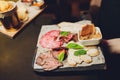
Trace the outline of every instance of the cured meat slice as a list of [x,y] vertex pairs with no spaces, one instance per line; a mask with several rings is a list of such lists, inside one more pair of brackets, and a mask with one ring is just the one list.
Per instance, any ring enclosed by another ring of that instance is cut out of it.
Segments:
[[71,33],[70,32],[68,36],[61,36],[60,38],[62,41],[67,43],[68,42],[73,38],[73,34]]
[[67,51],[68,49],[64,47],[61,47],[57,48],[52,49],[52,51],[51,52],[54,58],[58,58],[58,55],[62,52],[64,51],[66,57],[67,53]]
[[55,59],[51,52],[47,52],[49,53],[42,53],[38,56],[36,60],[36,64],[37,64],[43,67],[43,69],[48,71],[53,70],[59,67],[60,66],[62,66],[62,62],[61,64],[56,58]]
[[53,70],[57,68],[63,64],[61,63],[56,59],[51,57],[52,58],[46,58],[46,62],[45,63],[42,67],[45,69],[43,70],[49,70],[47,71],[52,70]]
[[52,54],[46,53],[42,54],[40,54],[37,59],[36,62],[37,64],[42,66],[43,65],[45,64],[46,60],[45,59],[52,57],[53,57]]
[[58,38],[60,34],[60,30],[52,30],[48,32],[41,37],[40,41],[40,45],[44,48],[54,48],[59,47],[64,43],[62,41],[57,39]]

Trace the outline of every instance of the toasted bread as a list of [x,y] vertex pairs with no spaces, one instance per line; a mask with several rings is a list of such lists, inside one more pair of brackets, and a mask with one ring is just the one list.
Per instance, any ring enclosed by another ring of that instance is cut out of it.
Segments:
[[77,64],[81,64],[83,60],[81,60],[79,56],[75,56],[74,53],[75,50],[71,49],[69,49],[69,53],[68,56],[67,61],[70,67],[71,66],[76,66]]

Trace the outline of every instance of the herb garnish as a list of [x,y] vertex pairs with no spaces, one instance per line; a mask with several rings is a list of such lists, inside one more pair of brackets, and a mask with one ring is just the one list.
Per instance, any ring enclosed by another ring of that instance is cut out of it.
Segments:
[[72,49],[83,49],[84,47],[85,46],[74,43],[69,43],[67,46],[67,48]]
[[60,34],[62,36],[68,36],[70,32],[65,31],[61,31]]
[[61,63],[63,61],[65,53],[65,51],[61,51],[58,56],[58,59]]
[[80,49],[74,52],[75,57],[76,56],[83,55],[85,55],[87,51],[83,49]]

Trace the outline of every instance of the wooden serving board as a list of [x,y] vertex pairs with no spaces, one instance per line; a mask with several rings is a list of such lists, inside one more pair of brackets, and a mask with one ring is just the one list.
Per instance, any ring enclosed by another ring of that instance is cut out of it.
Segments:
[[[24,22],[18,30],[10,31],[6,30],[3,25],[0,25],[0,32],[6,35],[11,38],[14,38],[17,33],[19,32],[31,21],[44,10],[44,8],[40,9],[35,8],[37,7],[31,6],[26,5],[25,7],[27,8],[28,12],[28,20]],[[19,4],[25,4],[19,1],[15,3],[17,3],[17,6],[19,6]]]

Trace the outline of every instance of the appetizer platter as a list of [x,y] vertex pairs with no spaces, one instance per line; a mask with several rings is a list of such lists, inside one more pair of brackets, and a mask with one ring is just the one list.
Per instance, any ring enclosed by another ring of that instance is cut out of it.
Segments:
[[[6,35],[11,38],[14,38],[17,33],[18,33],[31,21],[44,10],[45,7],[41,8],[37,6],[28,5],[27,3],[23,2],[20,0],[16,2],[14,2],[15,6],[16,8],[17,6],[17,12],[16,10],[19,19],[20,21],[19,20],[20,26],[19,24],[19,29],[9,28],[11,29],[6,29],[5,26],[4,27],[1,21],[0,22],[0,32]],[[4,4],[2,5],[1,6],[1,11],[3,7],[4,10],[5,8],[6,10],[6,6],[8,6]],[[41,2],[41,6],[45,3]],[[0,11],[0,17],[2,13]],[[10,16],[12,12],[13,12],[15,11],[11,11]],[[2,3],[4,1],[1,1],[1,5]],[[9,13],[8,14],[9,16]]]
[[38,38],[37,47],[33,61],[33,68],[34,70],[39,72],[54,71],[54,72],[61,71],[77,71],[88,70],[105,69],[105,61],[104,56],[100,47],[99,48],[99,44],[102,38],[102,34],[99,27],[97,27],[90,21],[84,20],[75,23],[67,22],[62,22],[58,24],[54,25],[43,25],[42,27]]

